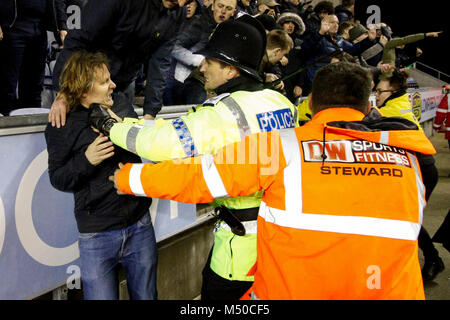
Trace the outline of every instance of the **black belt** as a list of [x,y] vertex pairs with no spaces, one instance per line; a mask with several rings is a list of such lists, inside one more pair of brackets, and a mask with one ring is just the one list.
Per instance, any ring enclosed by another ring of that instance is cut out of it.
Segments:
[[252,221],[257,220],[259,209],[259,207],[255,208],[241,209],[230,209],[230,210],[241,222],[248,221]]
[[239,209],[230,209],[223,206],[215,208],[215,212],[219,219],[220,219],[227,223],[233,233],[239,236],[244,236],[246,232],[242,222],[247,221],[253,221],[257,219],[258,213],[259,208]]

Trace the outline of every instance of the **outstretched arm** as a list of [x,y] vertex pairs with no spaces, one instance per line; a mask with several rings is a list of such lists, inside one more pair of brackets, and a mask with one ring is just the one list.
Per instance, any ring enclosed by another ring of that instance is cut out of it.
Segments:
[[243,196],[252,194],[259,190],[268,188],[285,166],[285,161],[281,150],[281,144],[278,131],[247,136],[243,141],[228,145],[221,149],[216,156],[206,155],[178,160],[165,161],[158,164],[126,164],[121,170],[117,170],[113,179],[118,190],[127,194],[152,197],[190,203],[210,203],[214,198]]

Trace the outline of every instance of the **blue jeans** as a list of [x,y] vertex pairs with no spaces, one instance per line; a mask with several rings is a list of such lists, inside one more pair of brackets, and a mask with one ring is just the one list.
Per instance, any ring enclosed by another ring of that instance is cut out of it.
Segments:
[[81,261],[81,275],[85,300],[115,300],[119,299],[118,265],[121,264],[125,270],[129,295],[132,300],[148,300],[157,298],[156,283],[157,261],[157,252],[156,241],[153,226],[148,211],[136,224],[124,229],[98,233],[80,233],[78,241]]

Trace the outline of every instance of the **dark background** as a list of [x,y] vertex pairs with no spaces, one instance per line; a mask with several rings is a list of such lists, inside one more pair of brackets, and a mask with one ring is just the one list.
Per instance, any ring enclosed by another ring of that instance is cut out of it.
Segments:
[[366,14],[367,8],[371,5],[378,5],[381,10],[381,22],[384,22],[390,26],[394,32],[393,36],[404,36],[412,34],[428,32],[445,31],[437,38],[428,38],[415,44],[423,50],[423,55],[417,60],[443,72],[450,75],[450,32],[449,28],[450,22],[450,0],[428,0],[420,1],[398,0],[356,0],[355,11],[355,17],[364,25],[371,14]]

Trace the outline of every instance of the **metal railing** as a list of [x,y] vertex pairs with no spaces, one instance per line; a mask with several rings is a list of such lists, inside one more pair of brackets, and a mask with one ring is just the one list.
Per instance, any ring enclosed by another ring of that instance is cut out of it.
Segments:
[[[425,64],[421,62],[418,61],[413,64],[413,66],[418,70],[424,72],[442,81],[449,83],[450,81],[450,75],[447,74],[443,72]],[[419,68],[417,67],[420,66]]]
[[[48,121],[48,114],[45,113],[41,114],[28,114],[6,117],[0,117],[0,136],[8,135],[29,133],[36,132],[40,132],[44,131]],[[173,119],[186,114],[195,105],[175,105],[173,106],[164,106],[158,114],[156,118]],[[135,106],[135,111],[139,116],[143,116],[143,110],[140,106]]]

